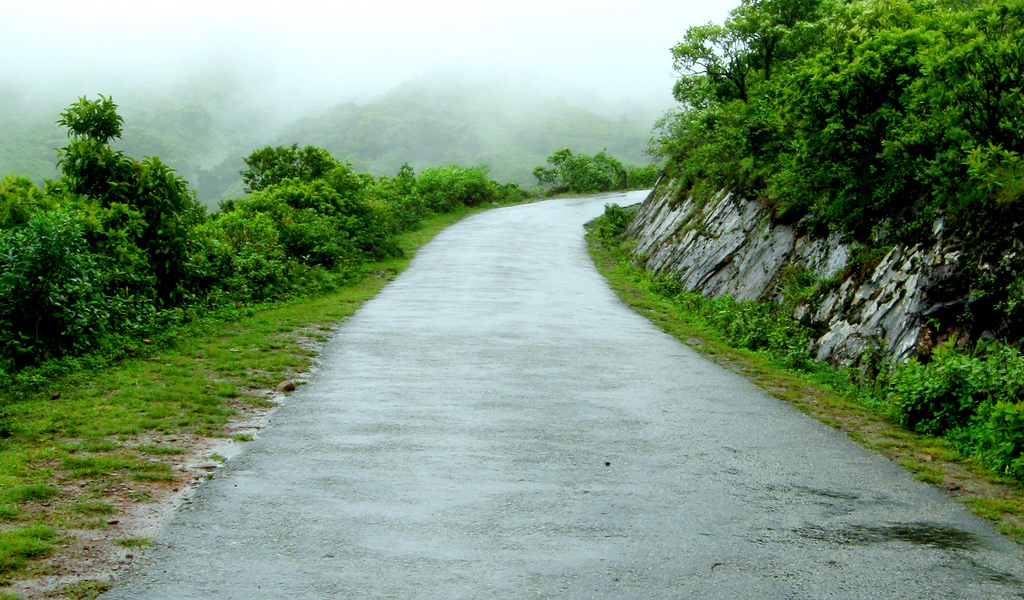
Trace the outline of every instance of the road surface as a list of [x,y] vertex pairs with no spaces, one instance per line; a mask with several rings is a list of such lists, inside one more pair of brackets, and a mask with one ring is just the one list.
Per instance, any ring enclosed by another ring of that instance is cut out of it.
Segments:
[[592,265],[583,242],[583,224],[601,213],[606,202],[632,204],[643,194],[553,200],[490,211],[453,225],[420,250],[410,268],[353,316],[330,341],[317,374],[272,415],[272,423],[182,509],[148,557],[104,599],[393,598],[397,599],[672,598],[1018,598],[1024,596],[1024,560],[1020,549],[935,489],[916,481],[905,471],[697,355],[621,303]]

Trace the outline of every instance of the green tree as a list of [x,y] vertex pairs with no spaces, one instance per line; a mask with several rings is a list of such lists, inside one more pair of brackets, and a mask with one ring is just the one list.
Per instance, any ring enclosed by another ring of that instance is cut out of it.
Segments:
[[618,160],[602,151],[593,156],[582,153],[574,154],[570,149],[563,149],[555,152],[546,159],[551,168],[539,166],[533,170],[539,185],[547,185],[555,192],[592,193],[623,189],[627,186],[627,170]]
[[97,201],[102,209],[114,209],[120,205],[138,212],[141,217],[141,228],[131,230],[136,245],[147,254],[150,273],[154,277],[157,300],[164,306],[174,305],[185,291],[181,287],[187,261],[190,229],[203,220],[205,212],[183,179],[156,157],[135,160],[114,149],[111,144],[121,133],[122,121],[111,98],[101,96],[98,100],[90,101],[83,97],[63,112],[58,123],[68,128],[69,144],[59,151],[59,164],[64,175],[53,193],[84,197]]
[[868,235],[879,219],[910,208],[923,194],[917,182],[915,162],[925,149],[920,138],[905,134],[912,125],[909,111],[915,105],[913,83],[922,76],[920,53],[934,42],[934,33],[929,31],[930,17],[907,3],[891,3],[882,13],[864,6],[854,7],[836,35],[837,42],[804,61],[788,75],[777,108],[785,121],[790,138],[789,151],[782,156],[778,173],[773,177],[769,193],[786,210],[811,211],[836,228]]
[[26,177],[11,174],[5,176],[0,182],[0,230],[18,227],[25,225],[36,211],[51,209],[55,206],[49,197]]
[[751,87],[770,80],[779,69],[779,63],[799,57],[819,36],[820,0],[743,0],[722,25],[712,23],[688,28],[682,41],[672,49],[673,67],[681,75],[674,88],[675,98],[689,107],[703,109],[711,102],[728,102],[735,99],[747,102],[751,94]]
[[261,190],[289,178],[310,181],[320,178],[340,164],[327,151],[314,146],[306,146],[299,150],[297,143],[289,147],[283,146],[273,147],[267,146],[254,152],[245,158],[246,169],[241,172],[246,192],[251,193]]

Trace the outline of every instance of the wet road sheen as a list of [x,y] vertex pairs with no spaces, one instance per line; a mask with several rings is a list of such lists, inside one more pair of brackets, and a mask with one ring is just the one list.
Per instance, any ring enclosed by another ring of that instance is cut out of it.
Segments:
[[490,211],[455,224],[418,252],[412,266],[348,321],[330,342],[320,371],[273,414],[271,425],[183,508],[139,569],[103,598],[199,599],[300,598],[502,599],[521,598],[1019,598],[1024,591],[1024,558],[1018,547],[992,532],[992,528],[899,468],[693,353],[621,303],[593,267],[582,240],[584,222],[600,214],[606,201],[630,205],[644,196],[634,194],[550,201]]

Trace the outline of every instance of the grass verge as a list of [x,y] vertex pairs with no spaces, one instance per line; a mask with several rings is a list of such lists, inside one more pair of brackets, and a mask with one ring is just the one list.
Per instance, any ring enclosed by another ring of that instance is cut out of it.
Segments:
[[[115,364],[80,370],[1,392],[12,434],[0,442],[0,589],[0,598],[53,597],[91,598],[109,587],[75,562],[83,559],[112,568],[150,544],[152,539],[129,532],[122,521],[135,505],[165,501],[172,493],[198,481],[182,466],[213,438],[241,443],[253,440],[252,432],[236,433],[231,425],[274,407],[272,390],[280,383],[308,371],[325,336],[407,267],[415,251],[448,225],[483,209],[467,209],[426,220],[420,228],[397,237],[405,256],[369,265],[363,280],[326,295],[270,306],[250,307],[196,322],[148,348],[147,355]],[[84,578],[76,584],[25,583],[66,581],[68,577]],[[208,463],[224,459],[210,453]]]
[[840,371],[819,365],[803,370],[789,369],[765,354],[731,347],[710,329],[701,326],[701,319],[688,311],[687,306],[659,292],[654,278],[630,261],[627,247],[611,247],[603,241],[597,225],[587,236],[590,253],[597,267],[623,301],[665,331],[719,364],[748,378],[772,396],[790,403],[797,409],[843,432],[861,445],[881,452],[911,471],[915,478],[938,487],[965,504],[977,515],[995,523],[997,530],[1020,542],[1024,542],[1024,490],[1012,480],[998,475],[976,461],[963,456],[944,439],[908,431],[889,420],[884,406],[877,405]]

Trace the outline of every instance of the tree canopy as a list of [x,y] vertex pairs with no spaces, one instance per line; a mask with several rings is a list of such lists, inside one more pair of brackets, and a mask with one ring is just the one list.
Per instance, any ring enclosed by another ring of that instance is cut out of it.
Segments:
[[1016,207],[1024,191],[1020,154],[1024,149],[1024,25],[1022,0],[972,3],[938,0],[863,0],[853,1],[743,0],[723,23],[691,27],[671,53],[679,78],[673,91],[681,106],[662,121],[651,147],[688,191],[709,196],[723,187],[756,197],[776,207],[778,216],[810,216],[817,222],[864,239],[882,226],[909,236],[930,229],[932,219],[941,214],[962,225],[1002,219],[995,214]]

